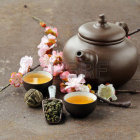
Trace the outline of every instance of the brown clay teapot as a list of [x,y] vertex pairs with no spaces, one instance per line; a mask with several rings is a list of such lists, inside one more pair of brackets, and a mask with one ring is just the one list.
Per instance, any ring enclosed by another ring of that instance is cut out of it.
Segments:
[[91,84],[96,86],[99,84],[108,82],[114,84],[116,87],[121,85],[128,81],[134,74],[136,70],[138,62],[138,57],[136,48],[127,37],[129,31],[126,23],[120,22],[118,22],[114,24],[106,21],[104,14],[101,14],[98,21],[85,23],[86,24],[81,25],[78,30],[78,34],[69,39],[65,45],[64,48],[63,52],[64,56],[64,62],[66,66],[66,69],[73,73],[81,74],[82,73],[86,75],[86,81]]

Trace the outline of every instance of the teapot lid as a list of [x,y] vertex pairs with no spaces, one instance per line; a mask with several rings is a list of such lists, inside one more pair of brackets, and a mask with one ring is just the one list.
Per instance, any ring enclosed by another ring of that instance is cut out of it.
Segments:
[[91,41],[98,42],[102,42],[106,43],[110,42],[114,42],[124,39],[124,38],[126,35],[126,33],[124,29],[120,26],[119,25],[108,22],[107,22],[105,17],[104,14],[100,14],[102,15],[99,15],[99,20],[94,22],[89,22],[84,24],[80,26],[78,30],[79,34],[79,36],[85,40],[89,40],[91,43]]

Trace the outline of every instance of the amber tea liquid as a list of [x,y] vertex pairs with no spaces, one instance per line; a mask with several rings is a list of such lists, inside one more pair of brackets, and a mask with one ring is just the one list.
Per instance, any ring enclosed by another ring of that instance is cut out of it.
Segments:
[[32,74],[28,74],[28,75],[24,77],[24,81],[28,83],[35,84],[42,84],[50,81],[51,79],[51,78],[43,74],[35,73],[30,73]]
[[95,101],[91,98],[87,96],[79,95],[75,95],[77,96],[73,96],[66,99],[67,102],[75,104],[86,104],[94,102]]

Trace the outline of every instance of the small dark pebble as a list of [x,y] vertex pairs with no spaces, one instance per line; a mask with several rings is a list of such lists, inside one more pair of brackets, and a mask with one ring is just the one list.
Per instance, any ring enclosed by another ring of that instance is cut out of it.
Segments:
[[26,118],[25,115],[24,118]]
[[27,5],[24,5],[24,8],[27,8]]

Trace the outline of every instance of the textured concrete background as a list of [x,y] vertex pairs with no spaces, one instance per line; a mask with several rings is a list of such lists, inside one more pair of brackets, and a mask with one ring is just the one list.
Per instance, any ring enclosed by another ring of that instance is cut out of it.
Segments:
[[[32,20],[31,16],[37,16],[44,20],[48,25],[52,25],[57,27],[59,31],[58,44],[59,50],[62,50],[64,44],[72,35],[76,34],[79,26],[83,23],[97,19],[99,13],[105,13],[108,19],[113,22],[120,21],[125,21],[129,26],[130,30],[140,27],[140,0],[0,0],[0,85],[1,87],[8,82],[11,72],[18,70],[20,58],[25,55],[31,55],[34,59],[34,65],[38,64],[37,47],[43,34],[42,30],[36,22]],[[23,100],[25,91],[23,87],[17,89],[12,87],[10,87],[3,92],[0,96],[0,140],[76,140],[140,140],[140,95],[136,94],[136,95],[123,94],[119,95],[119,99],[131,99],[133,103],[132,108],[127,109],[108,106],[104,104],[98,104],[96,111],[84,119],[73,119],[66,111],[66,120],[64,124],[51,126],[46,123],[41,109],[33,109],[26,106]],[[140,90],[140,65],[139,65],[136,73],[132,79],[120,88],[125,89],[135,89]],[[131,38],[131,39],[138,49],[140,55],[140,33],[139,33]],[[24,4],[27,4],[28,8],[24,8]]]

